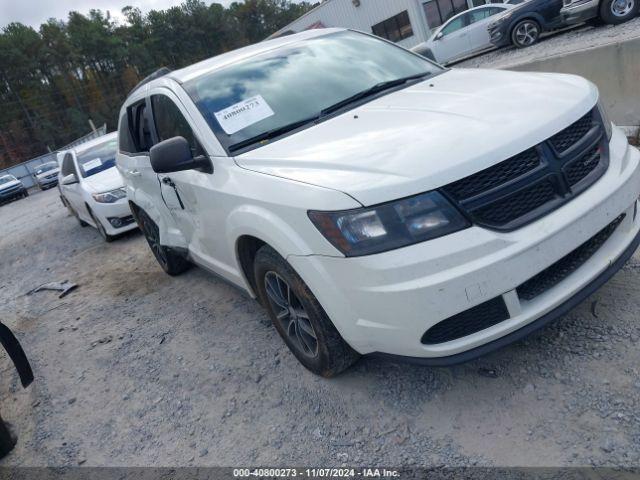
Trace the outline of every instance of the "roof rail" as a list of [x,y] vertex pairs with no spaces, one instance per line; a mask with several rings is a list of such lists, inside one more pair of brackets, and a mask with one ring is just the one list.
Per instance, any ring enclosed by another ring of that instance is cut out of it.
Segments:
[[146,77],[142,80],[129,92],[128,96],[130,96],[137,90],[144,85],[156,79],[165,76],[172,71],[167,67],[162,67]]

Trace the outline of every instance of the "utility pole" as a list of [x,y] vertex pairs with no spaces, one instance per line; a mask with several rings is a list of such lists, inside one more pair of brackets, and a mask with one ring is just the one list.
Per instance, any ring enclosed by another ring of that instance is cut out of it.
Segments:
[[91,128],[94,133],[97,133],[97,130],[94,124],[94,123],[90,117],[88,120],[88,121]]

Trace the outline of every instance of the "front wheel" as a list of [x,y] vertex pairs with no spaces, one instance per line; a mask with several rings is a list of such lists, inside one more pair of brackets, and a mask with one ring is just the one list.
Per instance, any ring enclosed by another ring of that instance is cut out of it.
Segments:
[[640,0],[603,0],[600,5],[600,18],[606,23],[615,25],[623,23],[634,17],[638,12],[640,5]]
[[106,230],[103,225],[97,217],[89,210],[90,215],[94,222],[98,231],[105,242],[109,243],[113,241],[114,237],[110,235],[106,232]]
[[526,19],[517,23],[512,32],[511,38],[513,45],[519,48],[524,48],[535,44],[539,39],[541,31],[540,25],[534,20]]
[[189,261],[166,246],[161,245],[160,238],[159,228],[155,222],[142,210],[138,210],[137,215],[139,227],[145,236],[151,250],[159,264],[166,273],[172,276],[176,276],[184,272],[189,269],[191,265]]
[[268,246],[264,246],[257,253],[254,266],[255,281],[259,298],[266,309],[276,329],[290,350],[302,365],[314,373],[329,378],[349,368],[360,356],[344,341],[316,298],[305,283],[284,258]]

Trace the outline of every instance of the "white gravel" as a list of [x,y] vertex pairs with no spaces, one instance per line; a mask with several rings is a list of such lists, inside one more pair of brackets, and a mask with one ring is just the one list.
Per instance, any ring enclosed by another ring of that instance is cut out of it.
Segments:
[[586,25],[582,25],[567,31],[551,34],[532,47],[521,49],[509,47],[494,51],[485,54],[454,65],[457,67],[472,68],[476,67],[505,68],[528,62],[539,60],[558,55],[619,42],[640,37],[640,17],[624,24],[615,26],[607,25],[595,27]]

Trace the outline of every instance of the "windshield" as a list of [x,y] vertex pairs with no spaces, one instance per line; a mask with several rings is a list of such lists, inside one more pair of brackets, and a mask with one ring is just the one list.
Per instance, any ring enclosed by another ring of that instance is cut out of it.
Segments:
[[346,31],[315,38],[259,55],[217,71],[212,72],[185,83],[185,89],[225,148],[232,147],[264,134],[316,116],[328,108],[382,83],[422,74],[432,75],[441,72],[441,68],[417,55],[368,35]]
[[37,168],[35,173],[37,174],[35,175],[39,175],[48,171],[54,170],[54,169],[58,168],[58,164],[54,162],[50,162],[42,165]]
[[6,175],[1,177],[0,178],[0,185],[8,183],[16,180],[16,178],[10,175]]
[[77,154],[77,160],[83,179],[90,176],[113,167],[116,165],[115,159],[117,148],[117,139],[116,138],[90,148]]

